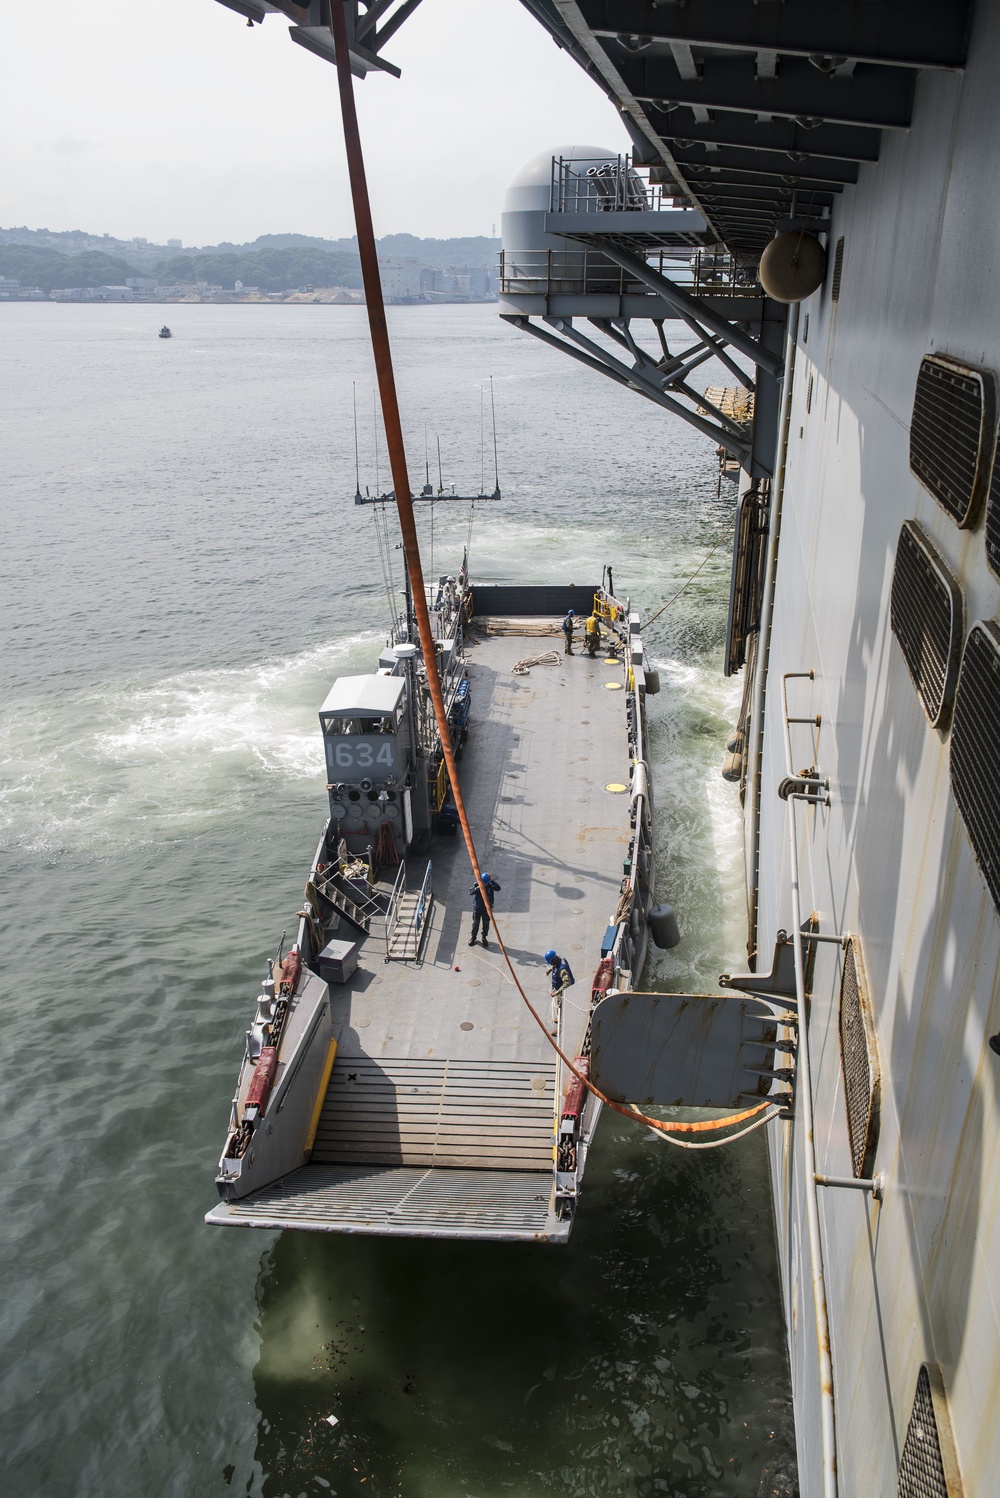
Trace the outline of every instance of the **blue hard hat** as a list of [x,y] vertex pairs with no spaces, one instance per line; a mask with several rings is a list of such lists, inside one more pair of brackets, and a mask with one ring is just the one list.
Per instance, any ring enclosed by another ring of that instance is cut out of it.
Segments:
[[484,883],[490,879],[490,875],[484,870],[480,870],[480,878]]
[[544,953],[544,960],[550,963],[556,960],[558,955],[555,950],[550,949]]
[[575,617],[575,611],[571,607],[568,611],[567,617]]

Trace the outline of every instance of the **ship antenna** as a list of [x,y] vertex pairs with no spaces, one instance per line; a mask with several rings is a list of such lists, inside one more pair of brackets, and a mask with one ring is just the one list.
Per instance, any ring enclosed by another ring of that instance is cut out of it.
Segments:
[[499,498],[500,494],[496,424],[495,404],[493,382],[493,377],[491,374],[490,379],[491,403],[493,435],[493,440],[495,464],[495,486],[494,497]]
[[436,438],[437,446],[437,452],[439,476],[438,494],[443,494],[443,484],[441,460],[441,452],[440,437],[438,434]]
[[427,425],[425,421],[424,427],[425,447],[425,484],[428,490],[430,486],[429,473],[429,466],[428,443]]
[[485,427],[484,404],[484,389],[482,385],[480,386],[481,428],[481,471],[480,492],[481,496],[485,491]]
[[376,393],[373,389],[373,431],[375,471],[375,486],[377,495],[381,495],[379,480],[378,453],[378,422],[376,401],[377,399]]
[[356,499],[361,499],[360,484],[359,449],[356,386],[356,382],[352,382],[353,417],[354,419],[354,438],[356,462]]

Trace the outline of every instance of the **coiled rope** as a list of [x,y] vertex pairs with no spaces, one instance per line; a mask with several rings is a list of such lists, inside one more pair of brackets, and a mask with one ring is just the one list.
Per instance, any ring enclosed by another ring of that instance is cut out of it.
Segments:
[[[353,90],[344,6],[333,4],[330,10],[330,27],[333,37],[346,149],[369,325],[400,527],[429,690],[450,784],[473,874],[485,904],[488,899],[461,790],[442,691],[422,571],[381,283]],[[773,1108],[773,1101],[768,1098],[752,1108],[718,1119],[694,1122],[656,1120],[610,1098],[580,1070],[549,1033],[549,1025],[529,999],[512,964],[499,928],[493,925],[501,952],[524,1004],[547,1041],[573,1077],[608,1108],[626,1118],[634,1119],[659,1134],[716,1132],[745,1121]]]
[[521,658],[511,669],[512,674],[519,675],[527,675],[532,667],[542,665],[559,665],[560,657],[558,652],[553,649],[537,656]]

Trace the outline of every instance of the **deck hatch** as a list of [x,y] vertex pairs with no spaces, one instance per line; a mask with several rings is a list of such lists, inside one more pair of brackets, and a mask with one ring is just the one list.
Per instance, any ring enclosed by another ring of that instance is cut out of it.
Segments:
[[919,1371],[916,1391],[899,1468],[898,1498],[961,1498],[962,1488],[956,1459],[945,1394],[939,1371],[935,1365],[924,1364]]
[[955,691],[964,625],[964,606],[960,587],[920,527],[914,521],[906,521],[900,530],[891,591],[891,626],[928,719],[933,726],[940,726],[947,718]]
[[1000,632],[992,622],[979,622],[971,628],[964,651],[956,698],[950,750],[950,769],[952,790],[969,835],[973,850],[995,905],[1000,911],[1000,804],[995,773],[996,746],[1000,737]]
[[852,937],[845,952],[841,980],[839,1015],[842,1065],[853,1176],[861,1178],[872,1176],[880,1123],[880,1073],[873,1015],[858,938]]
[[911,422],[909,456],[911,471],[962,529],[973,525],[985,491],[994,432],[996,407],[994,379],[990,374],[941,356],[929,355],[922,359],[917,381]]

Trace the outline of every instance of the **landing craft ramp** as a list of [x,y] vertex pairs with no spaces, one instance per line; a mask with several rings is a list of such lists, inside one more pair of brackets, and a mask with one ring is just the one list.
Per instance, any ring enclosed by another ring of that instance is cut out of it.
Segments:
[[[559,1112],[571,1080],[517,992],[491,930],[489,948],[470,947],[472,874],[461,836],[435,838],[430,848],[433,900],[417,959],[386,961],[383,937],[374,931],[362,944],[359,967],[346,983],[330,985],[332,1023],[337,1051],[308,1164],[250,1195],[220,1204],[206,1218],[212,1224],[376,1234],[565,1241],[572,1225],[555,1211],[554,1155]],[[481,864],[501,887],[495,907],[512,961],[544,1019],[550,1015],[544,952],[552,946],[569,959],[577,980],[563,1006],[559,1039],[567,1055],[578,1055],[584,1044],[593,977],[607,925],[615,919],[631,833],[629,813],[630,752],[622,661],[565,654],[555,617],[477,616],[467,642],[473,710],[460,775]],[[556,660],[515,676],[516,662],[555,650]],[[588,609],[591,595],[580,589],[580,609]]]

